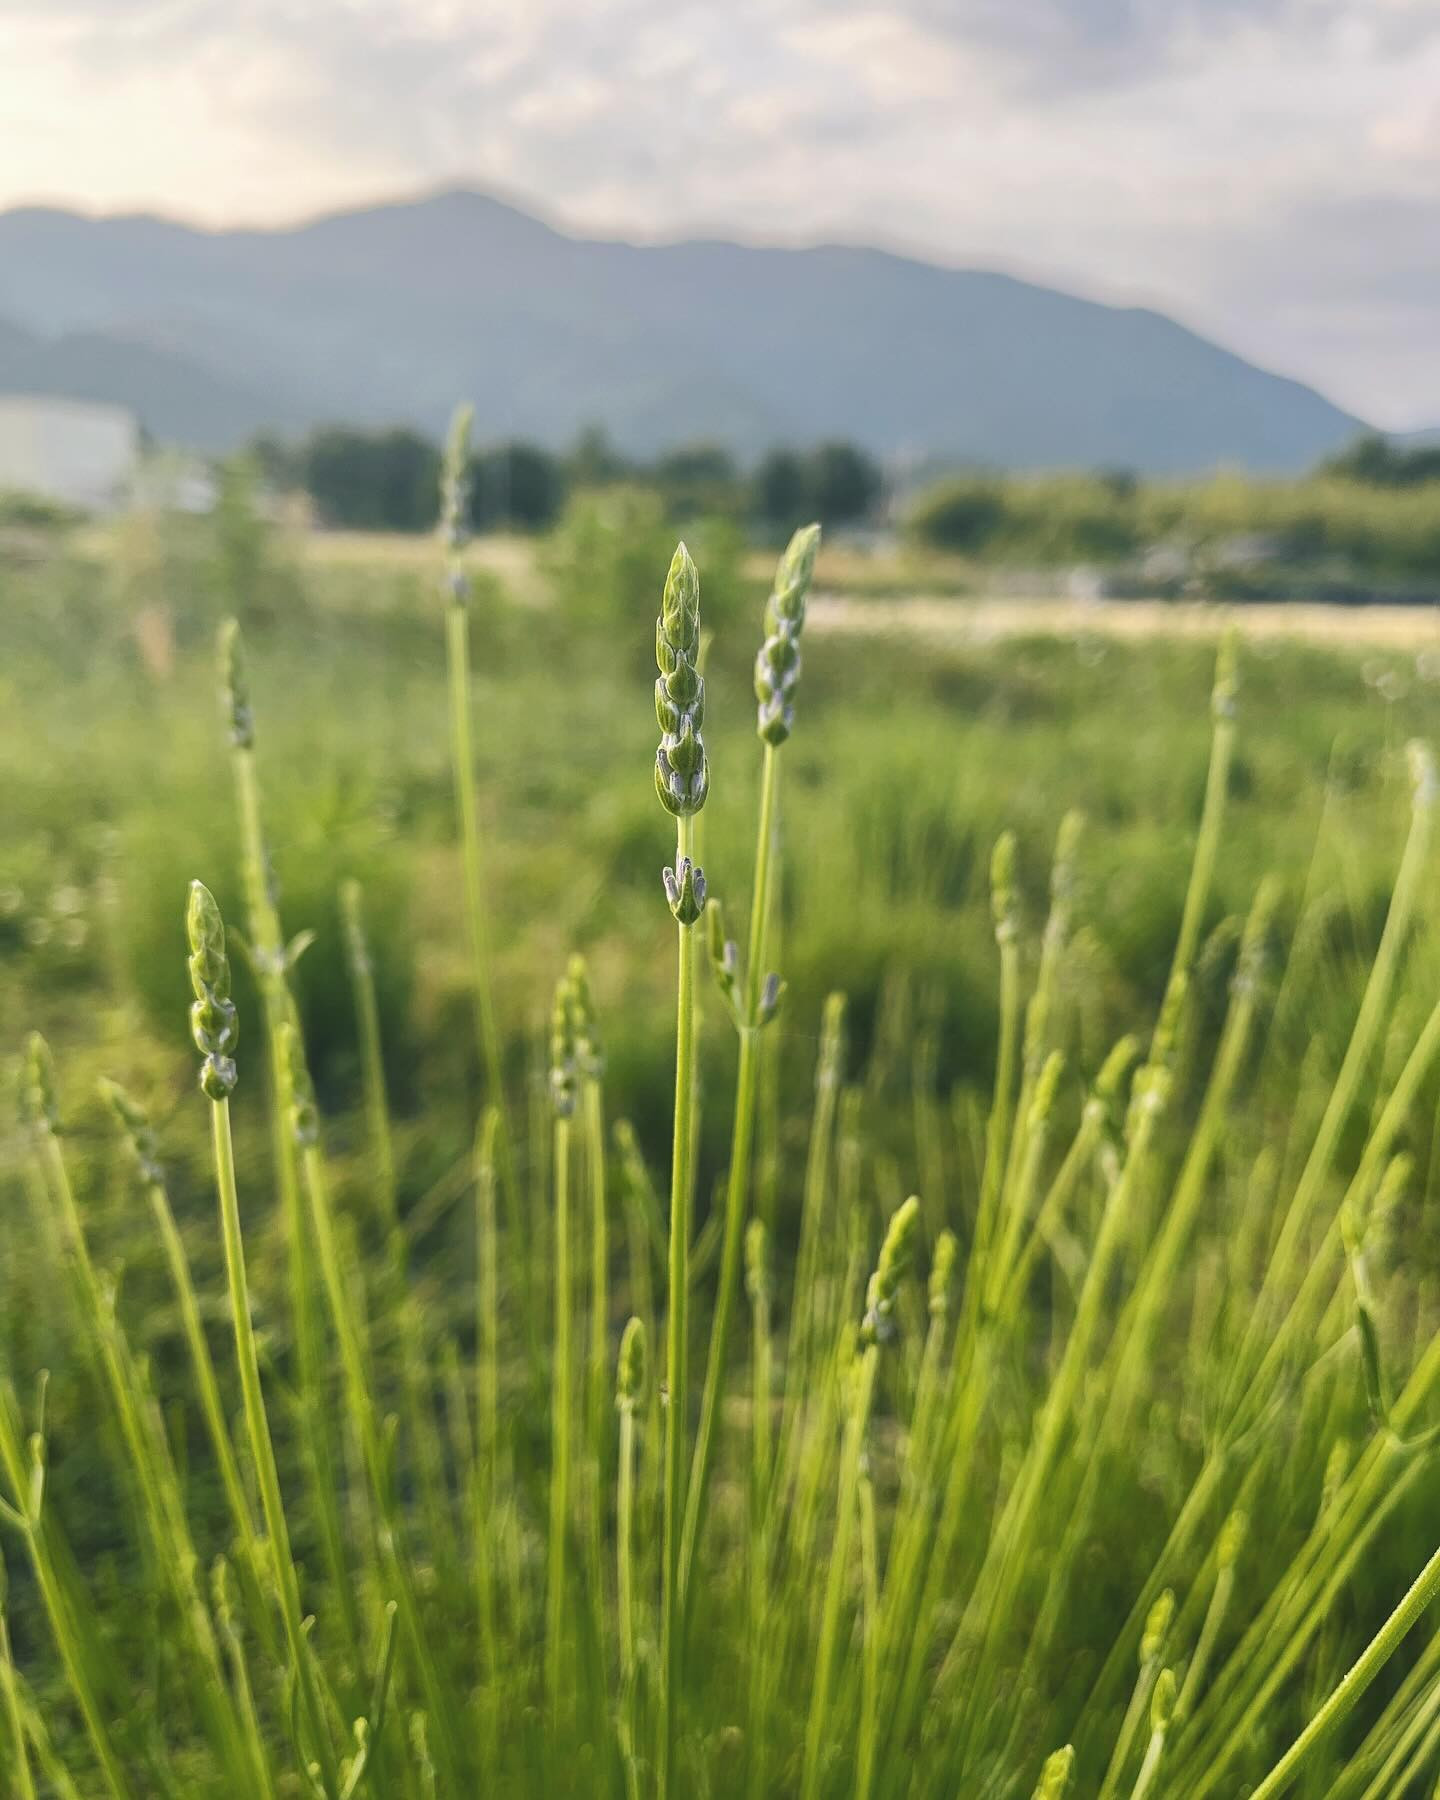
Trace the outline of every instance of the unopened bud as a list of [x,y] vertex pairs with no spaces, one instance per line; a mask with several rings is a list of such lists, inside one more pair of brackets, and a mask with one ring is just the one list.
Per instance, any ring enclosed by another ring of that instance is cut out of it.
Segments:
[[1158,1597],[1149,1611],[1142,1636],[1139,1658],[1142,1665],[1149,1663],[1160,1655],[1174,1616],[1175,1600],[1173,1590],[1166,1588]]
[[222,917],[212,894],[199,880],[191,882],[186,915],[186,927],[189,949],[188,970],[195,999],[190,1010],[192,1038],[202,1057],[200,1083],[204,1092],[215,1102],[226,1098],[235,1088],[237,1076],[234,1054],[238,1038],[238,1017],[230,995],[230,971]]
[[1064,1800],[1073,1772],[1075,1757],[1073,1747],[1067,1745],[1051,1754],[1047,1759],[1033,1795],[1033,1800]]
[[620,1411],[633,1412],[642,1395],[645,1381],[645,1335],[642,1323],[638,1317],[630,1317],[623,1333],[618,1356],[616,1403]]
[[893,1314],[901,1282],[913,1259],[920,1223],[919,1201],[913,1195],[892,1215],[867,1292],[867,1306],[859,1337],[863,1346],[886,1343],[894,1337]]
[[667,866],[662,871],[662,881],[671,912],[679,924],[687,926],[694,925],[705,911],[706,887],[703,871],[692,863],[690,858],[682,857],[673,869]]

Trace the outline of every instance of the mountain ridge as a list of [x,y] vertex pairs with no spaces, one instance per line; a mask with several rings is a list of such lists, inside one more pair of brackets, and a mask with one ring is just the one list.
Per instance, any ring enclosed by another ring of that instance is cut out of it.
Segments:
[[634,454],[710,437],[751,455],[770,444],[849,436],[888,458],[1029,468],[1103,464],[1174,475],[1231,463],[1269,473],[1302,468],[1351,439],[1363,424],[1301,382],[1259,368],[1152,307],[1111,306],[997,270],[954,268],[886,249],[834,242],[794,248],[700,236],[650,243],[578,235],[480,189],[451,187],[424,196],[331,212],[291,225],[218,231],[148,213],[92,217],[44,206],[0,212],[0,317],[48,344],[42,362],[63,374],[74,339],[89,344],[88,379],[138,393],[140,418],[156,434],[221,450],[263,425],[287,432],[330,421],[440,429],[456,396],[472,398],[487,436],[527,436],[558,447],[597,421]]

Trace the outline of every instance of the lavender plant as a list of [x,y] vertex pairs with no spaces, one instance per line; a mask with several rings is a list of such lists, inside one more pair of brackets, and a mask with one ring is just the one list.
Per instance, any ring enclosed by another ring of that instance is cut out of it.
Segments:
[[[21,1799],[439,1799],[456,1793],[849,1797],[1205,1800],[1239,1791],[1385,1800],[1430,1782],[1440,1750],[1440,1639],[1420,1631],[1440,1570],[1409,1548],[1425,1505],[1440,1352],[1422,1245],[1440,1028],[1424,890],[1430,873],[1434,780],[1427,751],[1412,751],[1411,829],[1372,960],[1358,913],[1338,935],[1313,883],[1256,882],[1224,918],[1221,848],[1241,735],[1235,646],[1222,647],[1193,869],[1176,911],[1177,947],[1123,984],[1091,927],[1085,873],[1104,833],[1060,823],[1043,926],[1030,904],[1035,808],[993,845],[987,954],[999,978],[993,1047],[946,1096],[942,1009],[923,991],[791,1010],[779,1035],[775,942],[816,924],[811,880],[781,907],[780,761],[794,729],[814,527],[781,557],[755,672],[762,763],[755,866],[743,956],[696,866],[696,823],[710,790],[698,572],[682,545],[668,569],[656,632],[657,793],[677,832],[663,884],[677,933],[673,1101],[616,1124],[606,1114],[635,1050],[630,1001],[607,1012],[608,1075],[588,965],[572,959],[556,989],[524,1168],[514,1171],[501,1082],[521,1062],[491,997],[464,611],[464,428],[446,464],[451,723],[470,954],[463,960],[487,1103],[449,1142],[429,1101],[402,1113],[388,1091],[361,896],[347,888],[341,917],[356,1008],[358,1115],[334,1117],[310,1073],[262,818],[254,709],[237,633],[224,635],[222,686],[265,1075],[248,1101],[227,933],[214,897],[195,883],[185,916],[192,1015],[224,1261],[222,1292],[196,1197],[187,1111],[167,1101],[165,1066],[83,1019],[66,1062],[123,1061],[128,1085],[101,1090],[123,1154],[62,1098],[43,1039],[25,1052],[16,1165],[52,1335],[67,1357],[61,1417],[17,1394],[34,1370],[8,1361],[0,1385],[0,1531],[15,1552],[0,1583],[0,1790]],[[697,1132],[700,928],[739,1049],[733,1109]],[[1323,955],[1357,964],[1356,1006],[1290,1041]],[[97,1511],[144,1602],[143,1619],[123,1618],[85,1534]],[[709,1303],[708,1354],[692,1381],[691,1314]],[[669,1135],[668,1218],[646,1161]],[[743,1279],[749,1331],[731,1328]]]

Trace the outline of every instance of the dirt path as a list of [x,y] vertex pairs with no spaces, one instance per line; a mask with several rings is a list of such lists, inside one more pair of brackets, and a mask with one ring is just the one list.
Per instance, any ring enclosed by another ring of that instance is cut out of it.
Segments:
[[1257,603],[1224,607],[1199,602],[1028,600],[1013,598],[948,599],[921,596],[905,599],[867,600],[820,593],[812,599],[808,616],[817,630],[886,636],[897,632],[936,642],[987,642],[1014,636],[1092,634],[1132,639],[1160,636],[1212,639],[1232,620],[1244,635],[1258,639],[1285,639],[1325,645],[1414,650],[1440,646],[1440,607],[1349,606],[1295,603]]

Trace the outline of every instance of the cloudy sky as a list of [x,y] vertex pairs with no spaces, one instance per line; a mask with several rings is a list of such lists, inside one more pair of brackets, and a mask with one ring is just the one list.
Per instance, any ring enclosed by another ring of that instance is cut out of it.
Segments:
[[46,199],[101,210],[156,208],[211,223],[288,221],[330,207],[462,180],[489,187],[584,231],[645,237],[706,229],[795,242],[835,235],[902,246],[950,262],[1005,267],[1103,298],[1154,303],[1271,366],[1304,377],[1365,416],[1388,426],[1440,425],[1440,0],[710,0],[48,0],[0,0],[0,205]]

